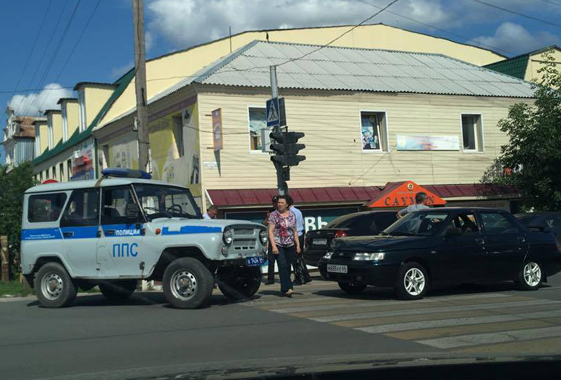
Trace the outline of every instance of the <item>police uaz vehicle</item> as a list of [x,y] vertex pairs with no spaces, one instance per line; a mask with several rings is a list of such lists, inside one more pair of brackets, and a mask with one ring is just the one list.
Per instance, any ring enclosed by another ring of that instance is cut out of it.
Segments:
[[188,188],[152,180],[145,172],[122,169],[105,169],[101,179],[39,185],[25,191],[21,240],[21,270],[43,306],[53,308],[71,305],[79,288],[87,290],[97,286],[106,297],[115,301],[124,300],[133,293],[139,280],[161,280],[166,299],[173,307],[192,309],[207,304],[216,283],[224,295],[233,299],[249,298],[258,291],[261,281],[261,269],[267,245],[267,232],[264,226],[252,222],[229,220],[204,220]]

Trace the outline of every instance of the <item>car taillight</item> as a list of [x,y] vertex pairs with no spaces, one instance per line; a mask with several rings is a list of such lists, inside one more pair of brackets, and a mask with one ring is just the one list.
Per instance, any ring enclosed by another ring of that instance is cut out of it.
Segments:
[[336,238],[346,237],[347,236],[346,232],[342,230],[338,230],[335,235],[335,239]]

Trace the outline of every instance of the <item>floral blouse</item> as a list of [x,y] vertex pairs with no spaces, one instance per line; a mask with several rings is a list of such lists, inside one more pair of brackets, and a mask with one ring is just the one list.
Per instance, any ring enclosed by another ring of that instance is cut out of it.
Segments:
[[286,247],[293,246],[295,243],[294,231],[296,227],[296,216],[294,212],[290,211],[287,217],[282,216],[278,211],[273,211],[275,212],[270,213],[268,221],[269,225],[273,225],[274,227],[273,233],[276,245]]

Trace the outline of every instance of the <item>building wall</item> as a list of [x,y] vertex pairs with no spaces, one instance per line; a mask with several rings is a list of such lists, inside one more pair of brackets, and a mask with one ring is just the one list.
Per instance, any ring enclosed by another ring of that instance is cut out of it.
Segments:
[[[48,179],[54,179],[58,181],[63,182],[69,181],[68,174],[68,160],[72,160],[73,155],[74,151],[71,149],[69,149],[56,156],[42,162],[34,166],[33,170],[35,174],[39,177],[41,181]],[[60,166],[61,162],[63,165],[63,172],[61,176],[60,170]],[[52,168],[55,168],[55,175],[51,176]],[[45,171],[47,173],[45,176]],[[70,166],[71,169],[71,163]]]
[[42,122],[37,124],[36,128],[39,128],[40,138],[40,145],[41,151],[40,149],[40,154],[44,153],[48,148],[49,146],[49,138],[48,125],[46,122]]
[[58,143],[62,141],[63,132],[62,127],[62,117],[60,112],[53,112],[51,115],[52,120],[53,136],[53,148],[57,146]]
[[[391,181],[412,180],[420,184],[455,184],[479,182],[484,172],[499,154],[501,145],[507,142],[507,136],[497,128],[498,121],[507,116],[509,106],[521,99],[409,94],[391,94],[295,91],[283,91],[286,101],[286,114],[289,130],[306,132],[306,137],[300,141],[307,145],[304,151],[307,160],[292,168],[290,187],[359,186],[383,185]],[[268,153],[250,152],[248,130],[248,106],[264,106],[270,95],[264,91],[242,88],[228,89],[210,86],[198,91],[199,107],[202,174],[204,189],[276,188],[275,171]],[[360,111],[386,111],[390,152],[386,153],[362,152]],[[396,134],[443,136],[458,136],[460,144],[459,151],[396,151]],[[463,153],[462,148],[461,113],[481,114],[484,142],[484,153]],[[213,143],[211,111],[218,108],[222,110],[224,149],[217,155],[212,149]]]
[[[539,82],[542,78],[544,74],[537,72],[545,66],[546,61],[542,55],[543,54],[536,54],[530,56],[526,70],[525,77],[524,79],[528,81],[535,80]],[[561,50],[555,49],[551,52],[558,69],[561,69]]]
[[34,157],[34,139],[27,139],[19,138],[14,141],[15,143],[14,147],[15,153],[15,160],[14,164],[19,165],[25,162],[32,160]]
[[86,123],[85,128],[88,128],[99,112],[104,105],[112,94],[114,90],[114,88],[103,87],[99,86],[87,85],[84,89],[85,98],[86,118]]
[[62,105],[66,107],[67,116],[68,138],[70,138],[75,132],[75,131],[79,129],[79,103],[76,101],[67,101]]
[[[184,51],[175,53],[148,61],[146,65],[148,82],[147,95],[148,99],[181,81],[184,77],[192,75],[205,66],[241,47],[255,40],[263,40],[278,41],[296,43],[315,44],[319,45],[328,43],[350,28],[347,26],[335,27],[249,32],[234,36],[230,39],[219,40]],[[370,48],[433,53],[439,53],[481,66],[501,60],[506,58],[498,54],[478,47],[462,44],[444,39],[417,33],[379,24],[380,25],[367,25],[357,28],[336,41],[331,45],[360,48]],[[127,88],[102,119],[99,126],[103,126],[124,113],[135,107],[135,83],[134,78]]]

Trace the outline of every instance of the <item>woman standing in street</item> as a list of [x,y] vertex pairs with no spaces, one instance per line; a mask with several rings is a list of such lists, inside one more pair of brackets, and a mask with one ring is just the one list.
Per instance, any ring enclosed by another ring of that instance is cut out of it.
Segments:
[[281,292],[288,297],[292,297],[293,291],[293,285],[291,279],[291,267],[296,258],[296,255],[300,253],[300,245],[297,230],[296,217],[294,213],[289,210],[287,197],[282,195],[278,197],[277,210],[271,213],[268,218],[269,230],[269,239],[271,243],[273,255],[276,255],[279,268],[279,273],[281,285]]

